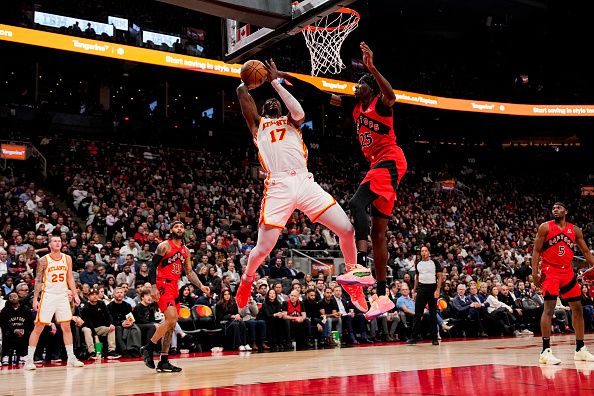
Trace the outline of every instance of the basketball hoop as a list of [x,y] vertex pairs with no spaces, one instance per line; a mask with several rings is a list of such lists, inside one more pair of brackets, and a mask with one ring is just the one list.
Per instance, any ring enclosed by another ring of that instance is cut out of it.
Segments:
[[360,15],[357,11],[346,8],[341,8],[322,18],[313,24],[305,27],[302,30],[306,43],[310,53],[312,69],[311,75],[316,76],[320,73],[325,74],[325,73],[338,74],[346,67],[342,61],[340,54],[341,47],[348,34],[356,28],[360,19]]

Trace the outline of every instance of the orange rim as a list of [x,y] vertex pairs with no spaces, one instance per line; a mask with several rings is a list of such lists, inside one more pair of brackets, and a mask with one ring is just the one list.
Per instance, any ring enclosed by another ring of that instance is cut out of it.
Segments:
[[355,20],[352,22],[342,26],[328,27],[320,27],[313,25],[309,25],[303,28],[302,31],[316,32],[317,31],[326,31],[330,32],[338,30],[343,30],[357,25],[360,19],[360,14],[356,11],[352,9],[346,8],[340,8],[333,12],[338,13],[351,14],[355,16]]

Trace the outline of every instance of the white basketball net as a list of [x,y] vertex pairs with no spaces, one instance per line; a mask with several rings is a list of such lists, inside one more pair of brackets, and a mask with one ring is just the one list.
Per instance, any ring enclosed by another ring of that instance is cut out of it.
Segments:
[[346,8],[342,8],[322,18],[313,24],[306,27],[302,30],[306,43],[310,53],[312,66],[311,75],[315,76],[328,73],[334,74],[338,74],[346,67],[343,62],[340,56],[341,47],[348,34],[357,27],[360,17],[356,11]]

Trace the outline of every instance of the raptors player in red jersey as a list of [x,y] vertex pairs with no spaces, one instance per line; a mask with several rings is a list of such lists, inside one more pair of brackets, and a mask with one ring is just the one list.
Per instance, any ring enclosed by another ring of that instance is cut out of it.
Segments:
[[544,297],[544,309],[541,319],[541,329],[543,341],[543,349],[539,358],[539,364],[558,364],[562,361],[554,356],[550,347],[551,326],[557,298],[562,297],[569,303],[572,313],[573,322],[576,338],[576,350],[573,360],[594,362],[594,356],[587,349],[584,344],[584,323],[581,299],[581,291],[572,264],[575,245],[581,250],[588,264],[594,267],[594,259],[583,237],[582,229],[566,221],[567,206],[560,202],[556,202],[553,206],[552,212],[554,220],[549,221],[540,225],[536,236],[532,258],[532,274],[534,282],[537,286],[541,284]]
[[[352,110],[357,136],[364,155],[370,162],[370,169],[361,183],[349,204],[354,221],[355,235],[357,247],[357,264],[346,263],[347,274],[339,276],[337,280],[358,306],[365,306],[365,296],[361,288],[368,285],[371,278],[367,263],[368,239],[370,233],[367,209],[371,206],[371,237],[374,262],[377,279],[377,296],[373,296],[371,306],[365,316],[370,320],[394,308],[394,304],[386,295],[386,284],[388,255],[386,233],[389,220],[392,216],[398,185],[407,168],[407,162],[402,150],[396,143],[392,105],[397,100],[390,84],[377,69],[373,60],[373,53],[366,43],[361,42],[360,46],[364,64],[370,73],[366,74],[360,78],[355,89],[355,98],[329,94],[330,104]],[[282,72],[282,77],[289,79],[292,84],[305,90],[312,86]]]
[[141,348],[145,364],[151,369],[155,369],[152,353],[158,350],[157,344],[161,339],[161,356],[156,368],[158,372],[180,372],[181,368],[173,366],[168,360],[168,354],[174,328],[177,322],[180,305],[177,299],[179,294],[178,283],[183,270],[190,281],[204,292],[209,292],[209,288],[203,285],[192,268],[189,252],[182,240],[185,230],[184,223],[175,220],[170,227],[170,239],[160,243],[157,248],[149,269],[149,278],[152,285],[152,297],[158,304],[160,311],[164,313],[165,321],[158,326],[153,336],[146,345]]

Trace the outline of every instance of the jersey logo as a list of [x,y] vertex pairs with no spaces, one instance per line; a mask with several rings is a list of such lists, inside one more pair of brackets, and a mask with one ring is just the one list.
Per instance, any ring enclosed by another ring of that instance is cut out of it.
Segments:
[[[550,239],[546,241],[543,245],[543,250],[545,250],[550,247],[551,247],[561,242],[565,243],[570,249],[573,249],[575,244],[568,236],[562,233],[561,233]],[[564,256],[565,252],[563,249],[563,254],[559,254]]]
[[357,133],[360,133],[361,128],[364,128],[381,135],[386,135],[390,133],[391,128],[388,126],[378,121],[377,121],[370,117],[360,114],[356,121],[356,127]]
[[568,229],[567,233],[570,234],[572,234],[572,229],[570,229],[572,228]]

